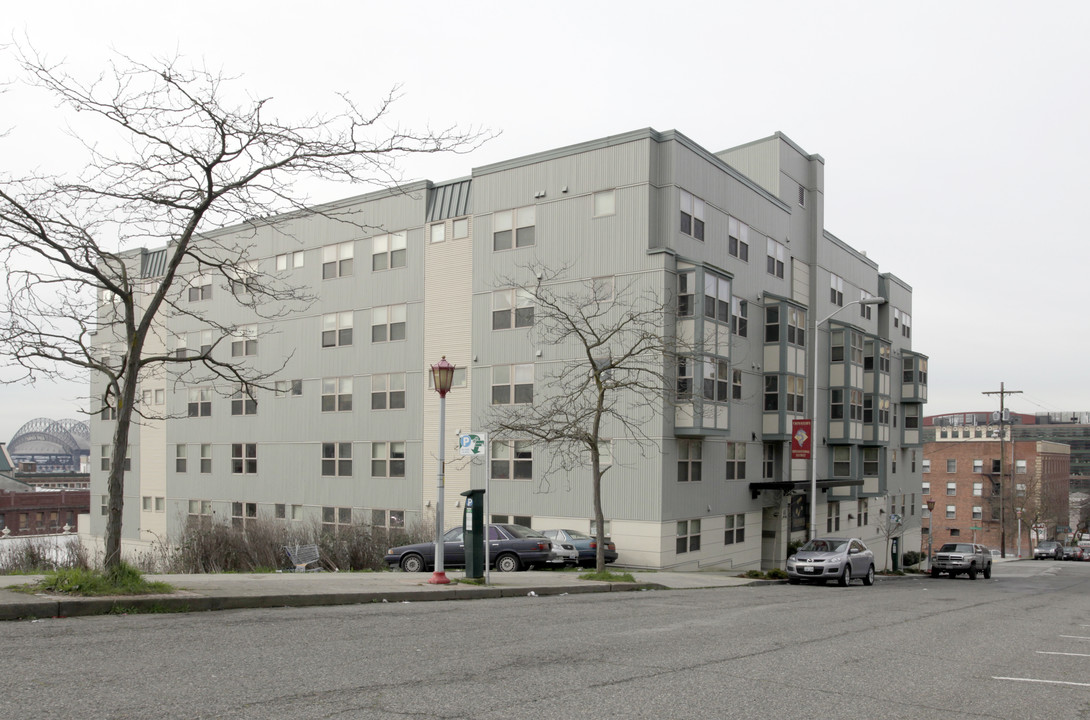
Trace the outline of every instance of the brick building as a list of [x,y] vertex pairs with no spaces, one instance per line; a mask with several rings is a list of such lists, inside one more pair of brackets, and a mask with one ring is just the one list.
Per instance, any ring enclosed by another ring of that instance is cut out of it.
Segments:
[[73,531],[77,530],[77,519],[79,514],[89,512],[90,490],[36,491],[0,491],[0,533],[7,530],[11,536],[62,533],[66,524]]
[[[1057,529],[1067,527],[1070,484],[1070,447],[1049,441],[1011,440],[1011,427],[1004,424],[1000,438],[1000,426],[962,426],[943,432],[926,432],[924,445],[923,476],[924,519],[921,535],[925,553],[929,533],[935,547],[945,542],[958,539],[980,543],[1001,549],[1006,553],[1018,553],[1021,538],[1021,556],[1029,555],[1036,541],[1057,538]],[[928,500],[935,500],[934,513],[927,514]],[[1065,540],[1065,533],[1061,530],[1059,539]],[[1034,525],[1040,529],[1034,537]],[[1021,533],[1019,538],[1019,516],[1021,520]]]

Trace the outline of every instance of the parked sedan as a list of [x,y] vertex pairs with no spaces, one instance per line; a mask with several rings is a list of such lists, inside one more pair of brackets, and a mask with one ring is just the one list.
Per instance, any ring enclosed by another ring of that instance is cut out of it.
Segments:
[[[555,561],[551,540],[540,533],[525,526],[510,524],[488,524],[488,536],[487,545],[489,561],[498,572],[513,572],[536,565]],[[390,548],[383,560],[393,569],[399,568],[406,572],[422,572],[433,569],[435,564],[435,542],[426,542]],[[450,567],[465,567],[465,549],[463,527],[455,527],[444,533],[444,569]]]
[[1063,548],[1058,542],[1052,541],[1045,541],[1040,543],[1033,551],[1033,556],[1034,560],[1050,558],[1056,560],[1063,560]]
[[848,586],[853,578],[861,578],[865,586],[871,586],[874,582],[875,570],[873,554],[860,539],[853,538],[816,538],[809,541],[787,560],[788,583],[797,584],[804,580],[824,583],[829,580],[837,580],[841,586]]
[[1063,548],[1063,559],[1068,560],[1081,561],[1087,559],[1083,548],[1077,545],[1070,545]]
[[[573,545],[578,550],[578,564],[584,567],[592,567],[596,565],[597,543],[597,538],[580,531],[568,529],[547,529],[542,531],[546,536],[564,543]],[[615,562],[619,556],[614,543],[606,537],[604,552],[604,559],[607,564]]]

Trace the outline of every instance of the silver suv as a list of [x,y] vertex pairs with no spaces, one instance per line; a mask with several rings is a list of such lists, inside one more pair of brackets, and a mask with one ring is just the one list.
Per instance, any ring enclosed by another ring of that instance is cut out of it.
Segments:
[[979,572],[986,579],[990,579],[992,568],[992,557],[990,551],[982,545],[970,543],[946,543],[938,550],[933,559],[930,571],[931,577],[937,577],[942,573],[948,573],[951,579],[964,572],[971,580],[975,580]]

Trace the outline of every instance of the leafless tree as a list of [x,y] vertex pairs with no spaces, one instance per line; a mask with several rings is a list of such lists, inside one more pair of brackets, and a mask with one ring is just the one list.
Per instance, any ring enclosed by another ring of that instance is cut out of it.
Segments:
[[[885,548],[883,564],[883,571],[887,571],[890,555],[890,549],[891,539],[901,533],[905,525],[903,516],[893,512],[894,507],[891,501],[888,504],[889,512],[880,512],[877,524],[879,535],[885,539]],[[886,496],[890,501],[889,496]]]
[[672,309],[656,293],[638,288],[636,280],[619,286],[599,280],[564,280],[565,270],[534,267],[524,269],[533,282],[520,282],[509,277],[500,283],[532,301],[532,326],[530,330],[538,347],[556,348],[560,357],[554,362],[539,363],[546,368],[542,393],[535,390],[533,402],[493,405],[490,425],[497,438],[529,439],[549,450],[544,463],[544,476],[586,468],[589,459],[591,473],[597,550],[596,569],[604,572],[605,529],[602,502],[602,479],[609,466],[602,463],[602,439],[624,438],[635,443],[642,453],[659,445],[647,432],[649,422],[672,397],[673,367],[678,348],[672,329]]
[[[52,63],[27,45],[10,47],[28,86],[47,92],[66,116],[86,155],[72,176],[0,175],[0,259],[8,270],[6,295],[0,302],[0,351],[21,374],[5,382],[27,382],[41,377],[92,380],[91,412],[117,413],[109,469],[105,564],[110,569],[120,562],[124,462],[132,423],[138,419],[137,385],[152,373],[197,371],[249,387],[259,386],[274,371],[224,359],[214,346],[239,331],[238,325],[214,321],[180,302],[190,271],[216,277],[240,304],[264,318],[290,312],[309,303],[306,292],[260,270],[246,260],[250,239],[279,227],[284,212],[303,218],[317,214],[364,226],[366,221],[331,206],[310,208],[296,183],[303,179],[396,187],[400,160],[410,154],[470,151],[492,136],[488,131],[453,127],[415,132],[387,125],[398,91],[396,87],[367,112],[341,94],[337,111],[284,122],[275,116],[271,100],[233,92],[238,80],[174,57],[143,62],[119,55],[99,76],[85,80]],[[214,331],[212,346],[184,356],[150,340],[161,332],[161,317],[190,315]],[[165,247],[165,261],[152,278],[140,274],[140,248]],[[224,226],[237,226],[231,234],[215,232]],[[279,214],[275,227],[265,218]]]

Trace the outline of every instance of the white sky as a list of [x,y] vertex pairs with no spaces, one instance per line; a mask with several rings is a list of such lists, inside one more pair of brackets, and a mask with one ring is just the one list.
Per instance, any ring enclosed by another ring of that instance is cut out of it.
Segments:
[[[333,92],[347,91],[366,108],[394,84],[402,83],[405,96],[393,114],[405,126],[481,125],[503,133],[472,156],[424,157],[405,167],[408,177],[440,181],[468,175],[475,166],[641,128],[676,129],[713,152],[781,132],[826,161],[826,228],[913,287],[913,348],[930,356],[928,414],[998,408],[998,398],[980,394],[1000,387],[1024,391],[1006,402],[1016,412],[1090,410],[1090,386],[1081,375],[1090,347],[1085,316],[1087,251],[1076,235],[1087,204],[1083,166],[1090,155],[1090,2],[728,2],[412,2],[191,2],[164,6],[142,2],[9,3],[0,27],[28,37],[39,50],[81,69],[98,70],[111,48],[140,59],[178,53],[242,77],[242,87],[254,95],[273,96],[282,119],[331,106]],[[60,120],[52,112],[27,113],[11,92],[0,96],[0,126],[13,129],[0,145],[5,170],[15,158],[62,170],[72,161],[41,140]],[[79,417],[81,388],[41,382],[34,388],[0,387],[0,442],[33,417]],[[324,201],[355,194],[367,188],[338,187],[313,198]],[[14,75],[9,61],[0,58],[0,80]]]

